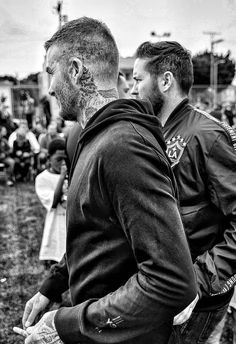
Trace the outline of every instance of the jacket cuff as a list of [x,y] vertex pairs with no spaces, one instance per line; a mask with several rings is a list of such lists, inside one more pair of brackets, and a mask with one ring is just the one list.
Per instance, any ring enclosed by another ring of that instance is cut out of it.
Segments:
[[39,292],[45,296],[51,301],[60,303],[62,300],[62,296],[61,296],[65,290],[62,287],[58,281],[54,280],[55,279],[50,277],[44,281],[39,290]]
[[84,336],[82,333],[83,331],[83,322],[85,317],[84,315],[88,306],[91,302],[87,301],[79,305],[72,307],[63,307],[58,310],[55,316],[55,326],[57,331],[60,338],[65,344],[68,343],[72,344],[80,342],[80,341],[84,342],[86,337],[86,339],[89,344],[89,338]]

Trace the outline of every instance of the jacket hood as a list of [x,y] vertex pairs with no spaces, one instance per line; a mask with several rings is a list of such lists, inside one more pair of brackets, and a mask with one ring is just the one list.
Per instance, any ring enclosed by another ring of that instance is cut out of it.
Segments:
[[160,122],[154,114],[152,107],[150,103],[138,100],[130,99],[120,99],[109,103],[96,112],[96,113],[88,122],[81,134],[75,150],[71,165],[69,177],[69,181],[71,180],[76,163],[81,150],[86,141],[97,134],[106,127],[115,122],[123,120],[128,121],[139,124],[148,129],[154,136],[164,151],[166,151],[166,144],[163,136],[161,124]]
[[166,145],[164,139],[160,122],[154,114],[152,107],[150,103],[138,100],[132,99],[120,99],[112,102],[108,104],[103,107],[91,118],[82,132],[80,138],[80,142],[83,143],[103,129],[107,126],[115,122],[123,120],[128,121],[139,124],[148,129],[156,138],[163,149],[166,150]]

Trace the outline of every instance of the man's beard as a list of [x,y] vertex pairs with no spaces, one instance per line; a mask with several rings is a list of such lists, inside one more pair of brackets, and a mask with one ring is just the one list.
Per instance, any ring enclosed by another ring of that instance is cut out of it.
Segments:
[[79,97],[79,92],[76,90],[74,88],[71,84],[70,81],[67,81],[62,84],[58,93],[60,111],[59,112],[60,117],[64,119],[65,120],[73,121],[77,121],[81,108],[79,105],[80,102]]
[[159,117],[162,107],[163,109],[164,102],[164,98],[160,91],[159,87],[156,81],[154,81],[150,90],[150,92],[148,96],[147,94],[147,99],[151,102],[154,112],[157,117]]
[[90,100],[94,95],[96,88],[93,79],[89,78],[82,80],[80,80],[80,84],[77,88],[72,84],[70,78],[65,73],[63,82],[60,86],[58,92],[57,92],[60,104],[60,110],[59,114],[63,119],[73,121],[81,121],[82,117],[85,112]]

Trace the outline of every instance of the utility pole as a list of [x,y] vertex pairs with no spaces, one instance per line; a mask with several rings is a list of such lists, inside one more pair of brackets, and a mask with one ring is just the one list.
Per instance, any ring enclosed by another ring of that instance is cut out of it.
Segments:
[[207,31],[202,33],[210,36],[210,87],[213,93],[213,104],[215,104],[216,100],[216,87],[218,86],[215,86],[215,72],[214,70],[216,66],[215,64],[214,57],[214,48],[215,44],[219,43],[223,41],[223,39],[214,40],[215,36],[220,34],[220,33],[213,31]]
[[58,28],[59,29],[61,29],[62,25],[68,21],[68,16],[66,15],[62,15],[62,10],[63,0],[58,0],[57,3],[57,5],[53,7],[55,9],[58,16],[59,23]]
[[225,61],[224,59],[220,59],[215,61],[214,62],[214,96],[213,101],[214,109],[217,105],[217,100],[218,84],[218,66],[219,64],[223,64]]
[[58,0],[57,3],[57,5],[53,8],[56,10],[58,17],[59,23],[58,28],[61,29],[62,23],[62,6],[63,2],[62,0]]

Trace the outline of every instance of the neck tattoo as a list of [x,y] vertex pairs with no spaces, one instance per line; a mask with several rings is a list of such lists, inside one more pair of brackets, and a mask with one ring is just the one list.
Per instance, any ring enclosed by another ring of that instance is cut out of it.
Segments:
[[98,93],[104,98],[112,98],[117,99],[118,97],[118,93],[116,89],[114,88],[107,90],[98,90]]
[[100,109],[107,104],[117,99],[118,98],[116,89],[114,87],[114,89],[103,91],[105,90],[100,91],[96,93],[96,97],[91,98],[87,105],[86,109],[83,112],[82,118],[81,125],[84,128],[87,123],[94,114]]

